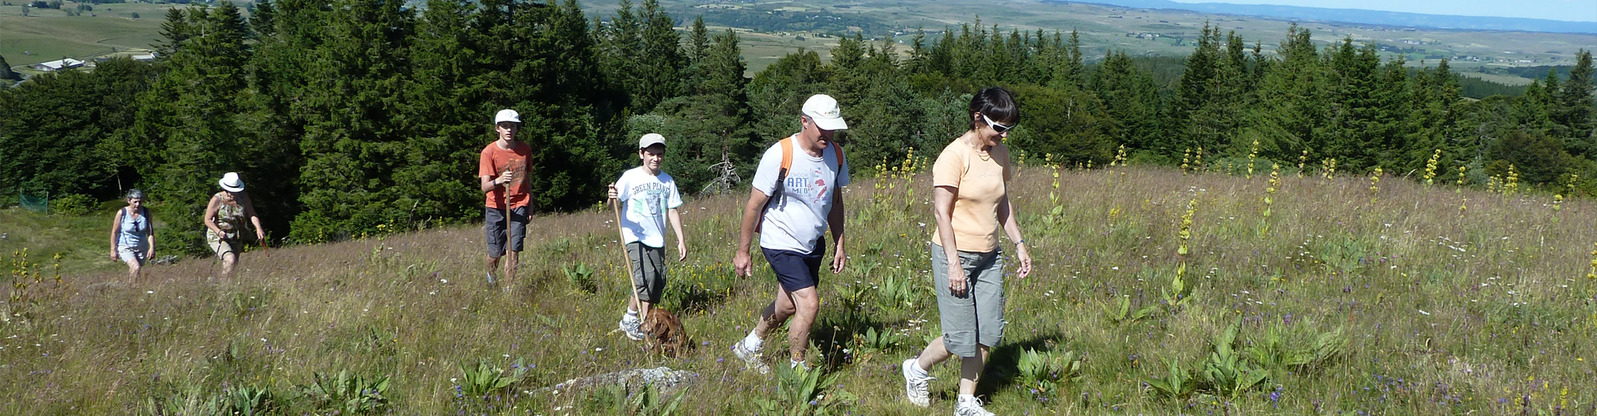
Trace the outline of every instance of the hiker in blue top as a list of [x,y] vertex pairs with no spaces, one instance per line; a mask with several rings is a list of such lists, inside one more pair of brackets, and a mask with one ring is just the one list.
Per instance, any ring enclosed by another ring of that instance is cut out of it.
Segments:
[[110,255],[113,260],[120,260],[128,265],[128,284],[134,283],[140,277],[142,264],[154,255],[154,236],[148,209],[143,207],[144,193],[137,189],[127,191],[126,198],[127,206],[117,211],[113,219],[110,243]]

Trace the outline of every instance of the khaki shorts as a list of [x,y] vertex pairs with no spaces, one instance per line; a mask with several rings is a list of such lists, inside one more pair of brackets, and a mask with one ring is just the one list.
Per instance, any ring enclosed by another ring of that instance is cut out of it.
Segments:
[[148,249],[144,247],[118,247],[117,251],[120,259],[123,263],[143,265],[146,262],[145,255]]
[[941,246],[934,243],[931,247],[932,267],[945,348],[951,353],[963,357],[976,357],[978,350],[977,345],[996,346],[1001,340],[1005,325],[1004,312],[1005,297],[1003,285],[1003,262],[1001,249],[983,253],[959,251],[958,256],[966,275],[968,288],[962,297],[950,293],[946,255]]
[[626,244],[626,250],[630,259],[632,279],[635,293],[641,301],[656,304],[661,302],[665,285],[665,275],[664,252],[663,248],[650,247],[638,242]]
[[225,253],[233,253],[236,257],[242,250],[242,243],[236,239],[231,240],[223,239],[208,231],[207,236],[207,243],[210,250],[214,252],[219,259],[223,257]]

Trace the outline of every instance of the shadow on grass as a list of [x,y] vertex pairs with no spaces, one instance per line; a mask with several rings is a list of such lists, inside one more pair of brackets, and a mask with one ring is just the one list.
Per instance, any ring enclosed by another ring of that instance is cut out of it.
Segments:
[[991,351],[981,379],[977,386],[976,396],[990,396],[995,393],[1013,386],[1019,374],[1018,367],[1021,354],[1028,350],[1035,350],[1039,353],[1045,353],[1061,346],[1064,338],[1060,332],[1049,332],[1033,334],[1016,342],[1006,342],[998,346]]
[[[810,365],[819,365],[826,368],[837,369],[852,363],[857,353],[855,341],[856,336],[863,337],[869,329],[873,329],[880,334],[895,331],[893,327],[904,324],[904,320],[883,320],[874,315],[855,311],[846,311],[832,314],[822,313],[813,327],[811,334],[811,342],[822,354],[825,363],[816,363],[812,361]],[[901,339],[898,344],[889,350],[903,348],[905,340]]]

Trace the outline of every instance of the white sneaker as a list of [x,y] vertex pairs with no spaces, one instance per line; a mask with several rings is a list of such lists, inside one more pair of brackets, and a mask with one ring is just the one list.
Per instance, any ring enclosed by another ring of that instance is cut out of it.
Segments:
[[757,350],[744,349],[744,342],[740,340],[735,342],[732,349],[736,357],[743,361],[745,365],[745,369],[752,369],[762,374],[768,374],[770,370],[769,366],[765,364],[761,361],[761,353]]
[[995,416],[995,414],[984,409],[979,398],[972,397],[961,397],[959,400],[954,412],[955,416]]
[[630,339],[634,341],[640,341],[644,339],[646,335],[640,330],[641,320],[633,316],[627,315],[622,318],[618,324],[621,331]]
[[929,403],[928,382],[936,378],[929,376],[915,376],[911,366],[917,365],[917,358],[911,358],[904,361],[901,367],[902,372],[905,382],[906,395],[911,404],[921,407],[928,407]]

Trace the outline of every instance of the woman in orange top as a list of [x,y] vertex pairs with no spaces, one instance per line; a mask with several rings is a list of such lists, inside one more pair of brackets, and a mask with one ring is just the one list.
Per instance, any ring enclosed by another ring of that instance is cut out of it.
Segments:
[[932,342],[916,357],[903,361],[902,370],[906,383],[906,394],[913,405],[928,406],[928,368],[957,354],[961,359],[961,373],[955,415],[991,415],[974,396],[976,382],[983,369],[990,349],[1000,341],[1004,325],[1003,253],[998,244],[998,233],[1001,228],[1015,244],[1019,262],[1017,276],[1024,279],[1031,271],[1031,260],[1007,194],[1006,184],[1012,176],[1008,149],[1002,142],[1019,120],[1018,105],[1006,89],[991,87],[974,94],[969,106],[970,129],[947,145],[934,164],[934,214],[937,226],[931,245],[932,266],[943,334]]

